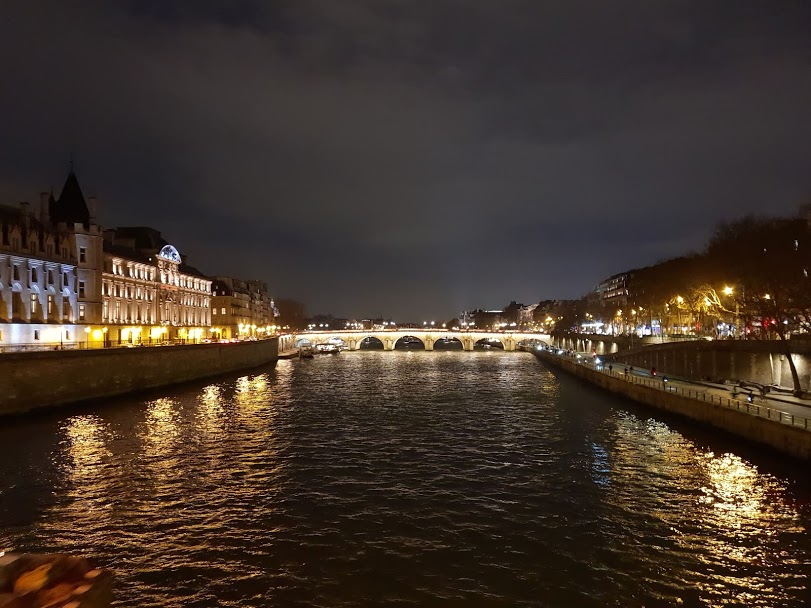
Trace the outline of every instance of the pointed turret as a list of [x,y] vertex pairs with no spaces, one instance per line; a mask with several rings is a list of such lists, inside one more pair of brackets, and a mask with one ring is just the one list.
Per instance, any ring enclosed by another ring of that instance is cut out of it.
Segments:
[[71,226],[75,223],[81,223],[88,227],[90,222],[90,213],[77,178],[74,172],[71,170],[62,189],[59,199],[55,201],[51,197],[49,213],[51,221],[55,223],[64,222]]

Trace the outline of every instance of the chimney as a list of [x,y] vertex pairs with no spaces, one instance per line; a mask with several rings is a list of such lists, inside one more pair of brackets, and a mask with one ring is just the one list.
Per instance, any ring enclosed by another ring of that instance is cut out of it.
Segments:
[[88,197],[87,202],[88,209],[89,213],[89,224],[95,224],[96,220],[96,215],[97,201],[96,197]]
[[45,192],[40,192],[40,201],[39,220],[44,224],[49,222],[49,193]]

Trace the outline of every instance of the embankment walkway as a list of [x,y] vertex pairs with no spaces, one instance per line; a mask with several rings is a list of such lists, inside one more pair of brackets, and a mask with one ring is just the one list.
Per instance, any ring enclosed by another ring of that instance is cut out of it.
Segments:
[[656,408],[704,423],[755,442],[763,444],[802,459],[811,459],[811,410],[798,403],[771,402],[758,396],[750,403],[743,392],[736,397],[726,388],[704,385],[678,380],[665,382],[661,376],[652,377],[649,373],[639,370],[625,374],[625,367],[614,363],[613,371],[589,358],[556,354],[548,349],[533,352],[544,363],[563,370],[612,392]]

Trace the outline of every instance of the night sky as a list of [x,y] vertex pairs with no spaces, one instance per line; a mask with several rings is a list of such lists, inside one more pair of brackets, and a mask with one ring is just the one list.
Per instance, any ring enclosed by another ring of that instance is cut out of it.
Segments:
[[337,0],[139,2],[4,0],[0,9],[0,203],[35,202],[39,191],[62,187],[72,155],[85,195],[97,195],[102,225],[153,225],[203,272],[268,280],[272,296],[303,300],[309,312],[349,316],[388,315],[398,320],[447,319],[463,309],[582,295],[603,277],[701,247],[717,221],[750,213],[791,214],[811,199],[811,2],[786,0],[735,1]]

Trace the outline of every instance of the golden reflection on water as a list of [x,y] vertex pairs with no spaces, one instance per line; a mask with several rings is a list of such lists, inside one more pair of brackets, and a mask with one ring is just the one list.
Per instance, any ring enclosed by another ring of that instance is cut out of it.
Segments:
[[[71,538],[74,527],[82,529],[85,521],[94,526],[106,526],[113,518],[114,504],[110,497],[115,494],[114,487],[119,476],[112,462],[113,456],[109,446],[115,436],[106,422],[95,415],[71,416],[60,429],[64,436],[54,457],[56,461],[66,463],[63,486],[59,491],[60,501],[51,508],[59,515],[52,517],[46,512],[36,525],[55,550],[74,551]],[[65,522],[72,522],[66,527]]]
[[73,481],[79,483],[84,479],[95,477],[98,473],[97,467],[103,463],[111,455],[106,443],[107,430],[102,420],[95,416],[87,415],[84,416],[74,416],[68,420],[65,428],[66,440],[66,451],[72,463],[71,469]]
[[179,428],[178,413],[175,401],[169,398],[161,398],[147,403],[143,428],[139,434],[142,444],[144,464],[152,475],[159,479],[166,477],[174,477],[181,473],[176,468],[177,455],[175,447],[179,439]]
[[765,514],[765,491],[755,467],[745,462],[739,457],[729,453],[718,457],[711,452],[703,455],[709,484],[701,488],[703,495],[699,500],[700,503],[711,506],[722,520],[728,524],[730,528],[740,528],[741,518],[760,518]]
[[272,416],[275,409],[270,404],[269,385],[267,373],[254,376],[244,376],[238,379],[234,396],[234,400],[236,408],[236,414],[240,422],[252,426],[256,425],[265,415]]
[[215,384],[204,387],[198,398],[197,420],[198,424],[197,430],[205,435],[206,437],[213,438],[218,436],[226,430],[226,412],[224,404],[225,397],[223,387]]
[[[673,539],[684,550],[704,564],[704,571],[692,576],[682,572],[676,576],[698,591],[707,606],[776,606],[789,597],[779,580],[765,580],[761,574],[764,568],[791,558],[778,537],[778,532],[804,534],[799,513],[789,499],[785,483],[758,470],[756,466],[733,454],[716,454],[701,448],[662,422],[644,421],[628,414],[618,417],[614,448],[609,450],[612,474],[615,480],[625,480],[629,471],[640,469],[648,476],[653,471],[662,482],[650,487],[647,509],[656,514],[674,535]],[[681,509],[673,509],[673,500],[681,502]]]

